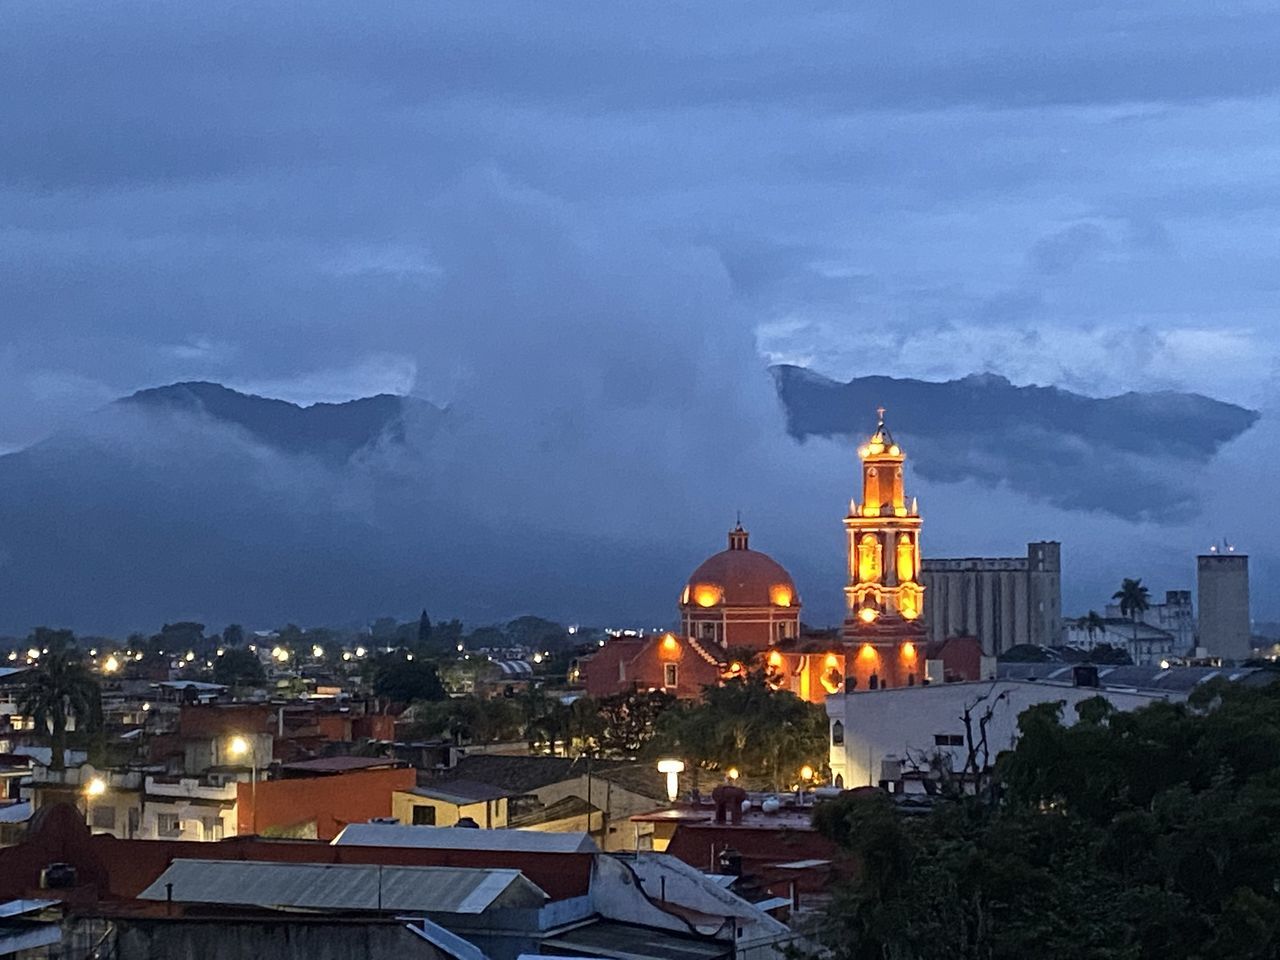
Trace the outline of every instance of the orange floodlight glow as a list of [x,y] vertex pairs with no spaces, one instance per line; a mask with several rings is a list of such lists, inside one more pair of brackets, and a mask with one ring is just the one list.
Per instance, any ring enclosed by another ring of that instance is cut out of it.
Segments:
[[769,666],[776,668],[782,666],[783,659],[781,655],[778,651],[775,650],[770,652],[768,659]]
[[859,618],[866,623],[870,623],[876,619],[877,615],[877,611],[869,607],[859,610]]
[[912,642],[907,642],[902,645],[901,650],[902,656],[907,659],[914,659],[916,655],[916,648]]
[[712,607],[721,601],[721,592],[717,587],[709,585],[701,585],[695,588],[694,597],[695,602],[700,606],[705,607]]
[[865,660],[875,659],[878,656],[876,650],[869,644],[864,644],[859,651],[859,658]]

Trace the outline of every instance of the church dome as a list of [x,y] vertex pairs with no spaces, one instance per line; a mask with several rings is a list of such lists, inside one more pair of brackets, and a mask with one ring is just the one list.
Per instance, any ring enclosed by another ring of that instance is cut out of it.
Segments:
[[767,554],[748,548],[748,532],[739,525],[729,534],[729,548],[708,558],[691,574],[681,598],[682,606],[697,608],[740,607],[766,607],[799,608],[800,600],[794,582],[785,568]]

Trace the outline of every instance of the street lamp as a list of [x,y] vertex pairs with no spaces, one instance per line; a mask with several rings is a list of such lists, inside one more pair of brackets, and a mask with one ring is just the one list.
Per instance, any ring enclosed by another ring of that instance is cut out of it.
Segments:
[[91,798],[102,796],[106,790],[106,781],[101,777],[95,776],[86,783],[84,789],[86,796]]
[[666,775],[666,788],[669,800],[674,803],[679,792],[678,775],[686,769],[683,761],[678,759],[660,759],[657,764],[658,772]]
[[249,756],[251,765],[251,803],[252,807],[251,820],[251,832],[256,836],[256,816],[257,812],[256,791],[258,777],[257,766],[256,749],[253,740],[237,734],[230,740],[228,752],[233,757]]

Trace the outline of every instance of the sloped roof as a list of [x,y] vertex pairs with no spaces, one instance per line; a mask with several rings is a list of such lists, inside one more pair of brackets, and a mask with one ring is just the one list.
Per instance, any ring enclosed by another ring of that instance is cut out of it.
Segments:
[[462,758],[454,768],[442,777],[420,777],[418,786],[428,789],[449,790],[451,782],[459,780],[489,784],[506,790],[509,796],[532,793],[541,788],[585,776],[589,768],[592,776],[609,781],[632,792],[657,800],[666,800],[665,780],[652,765],[626,760],[611,761],[593,760],[589,764],[585,758],[522,756],[509,756],[493,754],[479,754]]
[[331,843],[335,846],[359,846],[404,847],[446,850],[494,850],[539,853],[597,853],[600,849],[586,833],[554,833],[532,830],[508,829],[475,829],[452,827],[437,827],[379,823],[360,823],[346,826]]
[[518,870],[447,867],[421,867],[178,859],[138,896],[144,900],[167,900],[170,883],[174,901],[250,906],[336,910],[373,910],[479,914],[492,907],[539,907],[549,898]]

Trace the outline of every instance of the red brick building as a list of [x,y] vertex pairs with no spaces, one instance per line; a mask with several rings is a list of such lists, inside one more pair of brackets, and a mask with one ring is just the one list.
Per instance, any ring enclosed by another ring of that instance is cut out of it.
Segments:
[[579,666],[588,695],[598,698],[636,691],[663,691],[682,699],[696,699],[701,695],[703,687],[720,681],[723,671],[722,655],[718,647],[702,643],[692,638],[668,634],[614,638]]

